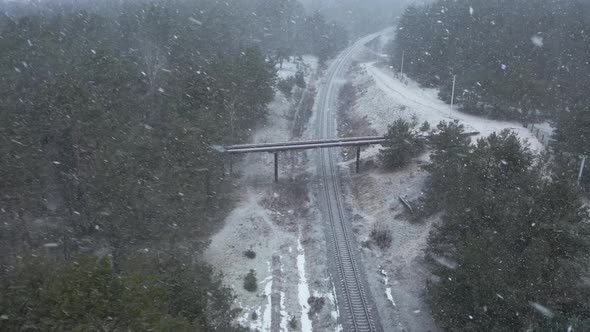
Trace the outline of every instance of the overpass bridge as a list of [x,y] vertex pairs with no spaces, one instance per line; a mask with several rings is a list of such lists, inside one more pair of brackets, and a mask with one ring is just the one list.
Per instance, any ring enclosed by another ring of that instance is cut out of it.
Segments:
[[359,173],[360,163],[360,157],[361,147],[376,144],[383,144],[386,140],[385,136],[366,136],[362,137],[354,137],[327,139],[270,143],[248,144],[232,145],[221,148],[221,152],[232,154],[258,153],[263,152],[274,154],[274,172],[275,182],[278,182],[278,173],[279,153],[286,151],[324,148],[341,147],[356,147],[356,172]]

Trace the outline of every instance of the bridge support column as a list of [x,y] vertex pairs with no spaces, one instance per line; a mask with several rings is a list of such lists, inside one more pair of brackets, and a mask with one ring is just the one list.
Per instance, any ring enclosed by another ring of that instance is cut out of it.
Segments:
[[233,171],[233,154],[230,154],[229,157],[229,172],[228,176],[231,178]]
[[356,173],[359,173],[360,165],[360,157],[361,147],[359,146],[357,147],[356,156]]
[[274,172],[275,182],[278,182],[278,152],[274,152]]

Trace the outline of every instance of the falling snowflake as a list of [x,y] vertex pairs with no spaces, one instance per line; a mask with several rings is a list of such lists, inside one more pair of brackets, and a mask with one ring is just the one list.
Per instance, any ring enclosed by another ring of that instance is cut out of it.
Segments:
[[532,43],[537,47],[543,47],[543,37],[538,35],[533,35],[531,38]]
[[544,306],[536,302],[529,302],[530,305],[536,310],[543,315],[549,318],[553,318],[554,317],[554,313],[551,310]]
[[470,15],[473,15],[474,13],[474,11],[473,6],[472,8],[470,5],[469,10]]
[[198,25],[202,25],[202,22],[193,17],[189,17],[189,20],[194,23]]

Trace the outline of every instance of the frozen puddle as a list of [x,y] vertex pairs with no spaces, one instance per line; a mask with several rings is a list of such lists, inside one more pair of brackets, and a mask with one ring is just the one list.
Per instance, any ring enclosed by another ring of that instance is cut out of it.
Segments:
[[297,248],[298,252],[297,261],[297,265],[299,278],[298,289],[298,295],[299,303],[301,307],[301,332],[312,332],[312,323],[308,316],[309,306],[307,302],[310,296],[309,286],[306,279],[305,272],[305,253],[300,241],[298,238],[298,244]]

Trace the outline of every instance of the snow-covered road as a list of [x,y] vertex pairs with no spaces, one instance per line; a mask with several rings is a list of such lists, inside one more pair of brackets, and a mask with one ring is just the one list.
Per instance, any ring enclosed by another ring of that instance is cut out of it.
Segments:
[[[517,122],[501,121],[489,119],[451,110],[450,106],[442,101],[438,97],[438,90],[434,89],[425,89],[418,86],[418,84],[410,80],[405,84],[394,76],[391,71],[377,67],[373,61],[372,63],[365,63],[361,65],[373,79],[377,87],[387,94],[392,101],[407,108],[406,112],[410,114],[414,114],[418,117],[420,121],[428,121],[431,125],[435,125],[441,121],[459,120],[461,123],[465,124],[468,129],[480,132],[480,136],[487,136],[493,132],[498,132],[504,129],[510,129],[517,133],[520,137],[529,141],[530,146],[533,151],[541,151],[544,147],[533,134]],[[388,119],[392,123],[395,119]]]

